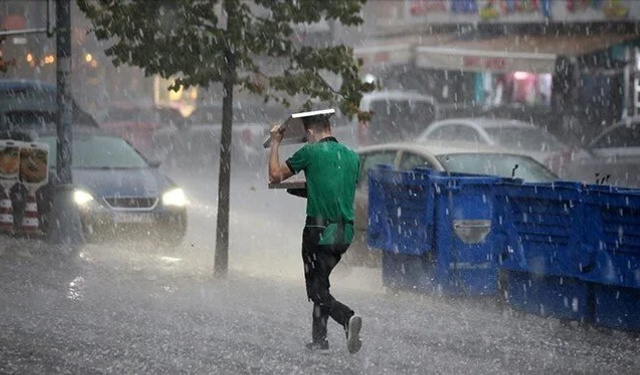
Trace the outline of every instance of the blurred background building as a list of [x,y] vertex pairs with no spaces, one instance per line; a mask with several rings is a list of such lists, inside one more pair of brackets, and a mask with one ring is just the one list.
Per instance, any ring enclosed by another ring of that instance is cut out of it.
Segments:
[[[640,1],[626,0],[377,0],[368,2],[363,10],[364,24],[357,28],[346,28],[337,23],[325,21],[296,29],[296,41],[313,44],[344,43],[354,46],[356,55],[364,61],[364,74],[377,79],[388,89],[416,90],[433,96],[446,108],[459,114],[502,109],[519,110],[526,116],[534,115],[562,120],[548,125],[560,132],[578,122],[584,128],[596,127],[637,111],[638,85],[634,84],[639,41],[638,22],[640,15]],[[169,81],[145,76],[140,69],[113,66],[103,52],[105,45],[100,44],[88,32],[88,23],[75,6],[73,12],[73,60],[74,90],[81,105],[98,116],[105,103],[130,101],[150,101],[180,109],[187,116],[204,94],[196,88],[177,92],[166,91]],[[55,81],[55,57],[54,40],[42,35],[9,37],[2,47],[3,55],[16,58],[19,64],[5,76]],[[46,2],[8,0],[0,2],[0,27],[10,30],[28,27],[44,27],[46,20]]]

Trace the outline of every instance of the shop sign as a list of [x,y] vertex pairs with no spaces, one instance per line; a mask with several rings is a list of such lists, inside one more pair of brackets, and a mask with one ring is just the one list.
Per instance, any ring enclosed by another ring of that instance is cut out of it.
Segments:
[[405,0],[405,13],[407,18],[412,21],[428,21],[436,23],[449,23],[476,22],[497,20],[505,22],[538,22],[550,17],[551,5],[551,0]]
[[630,11],[630,5],[628,1],[620,0],[566,0],[564,5],[567,18],[575,17],[580,18],[585,16],[590,17],[613,18],[628,18]]
[[577,22],[600,21],[611,19],[640,18],[640,1],[634,0],[405,0],[404,19],[399,21],[411,24],[424,24],[425,22],[435,24],[460,23],[494,22],[513,23],[541,23],[549,20],[557,22]]
[[478,51],[470,51],[463,49],[453,49],[433,47],[418,47],[416,50],[416,65],[422,68],[452,70],[505,72],[514,71],[522,71],[538,73],[546,73],[553,72],[555,68],[556,55],[550,54],[509,53]]
[[412,50],[410,44],[399,44],[397,45],[367,47],[362,47],[354,49],[354,56],[363,60],[363,64],[367,67],[390,65],[401,65],[408,64],[412,57]]
[[464,68],[480,68],[484,70],[503,70],[506,66],[506,62],[504,58],[498,57],[489,57],[467,56],[463,56],[463,64],[462,64]]

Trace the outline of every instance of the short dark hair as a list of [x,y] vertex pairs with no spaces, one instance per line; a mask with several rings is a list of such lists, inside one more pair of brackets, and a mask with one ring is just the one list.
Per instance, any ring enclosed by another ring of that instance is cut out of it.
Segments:
[[306,130],[307,129],[311,129],[315,131],[324,131],[330,129],[330,124],[328,116],[322,115],[314,116],[301,119]]

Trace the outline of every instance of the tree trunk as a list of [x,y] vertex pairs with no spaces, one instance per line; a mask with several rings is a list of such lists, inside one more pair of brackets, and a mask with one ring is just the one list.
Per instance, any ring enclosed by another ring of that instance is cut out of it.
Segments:
[[232,132],[233,98],[233,94],[235,82],[236,56],[230,47],[225,52],[227,66],[225,78],[223,85],[222,127],[220,143],[220,156],[218,190],[218,204],[215,257],[214,258],[214,276],[218,278],[225,278],[228,272],[229,232],[230,198],[231,154]]
[[71,52],[72,47],[70,38],[71,32],[71,6],[69,0],[58,0],[56,3],[56,22],[58,30],[56,37],[56,62],[57,98],[58,109],[57,120],[57,150],[56,171],[60,184],[65,185],[72,183],[71,160],[72,146],[72,123],[73,119],[72,106],[71,83]]

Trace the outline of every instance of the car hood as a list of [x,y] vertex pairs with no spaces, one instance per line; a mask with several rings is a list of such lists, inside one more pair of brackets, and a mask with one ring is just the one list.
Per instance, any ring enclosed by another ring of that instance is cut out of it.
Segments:
[[79,188],[88,190],[94,197],[98,198],[118,196],[125,197],[158,197],[176,184],[158,170],[151,168],[145,169],[117,170],[75,169],[73,172],[74,182]]

